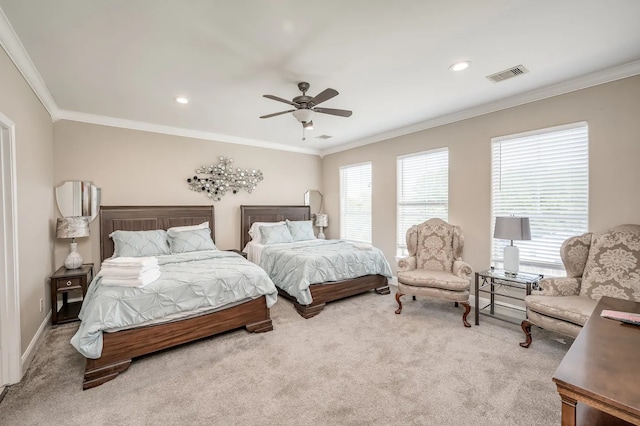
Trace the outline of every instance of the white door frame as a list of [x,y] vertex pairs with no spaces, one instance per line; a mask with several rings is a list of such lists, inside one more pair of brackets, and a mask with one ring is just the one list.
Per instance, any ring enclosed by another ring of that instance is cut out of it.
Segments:
[[17,206],[15,124],[0,112],[0,235],[1,239],[0,252],[0,388],[6,385],[19,382],[22,376],[21,355],[20,310],[19,288]]

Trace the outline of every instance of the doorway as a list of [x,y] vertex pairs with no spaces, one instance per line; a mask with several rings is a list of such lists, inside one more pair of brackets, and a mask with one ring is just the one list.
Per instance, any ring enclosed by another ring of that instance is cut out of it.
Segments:
[[21,356],[18,263],[16,180],[16,173],[15,124],[0,112],[0,281],[0,393],[6,385],[19,382],[21,377]]

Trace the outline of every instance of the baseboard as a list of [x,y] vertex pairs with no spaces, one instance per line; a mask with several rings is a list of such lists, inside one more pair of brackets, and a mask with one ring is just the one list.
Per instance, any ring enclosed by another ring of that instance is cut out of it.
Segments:
[[39,346],[42,341],[45,332],[48,328],[50,324],[52,311],[49,311],[26,349],[23,354],[21,358],[21,364],[22,368],[21,377],[25,374],[36,353]]

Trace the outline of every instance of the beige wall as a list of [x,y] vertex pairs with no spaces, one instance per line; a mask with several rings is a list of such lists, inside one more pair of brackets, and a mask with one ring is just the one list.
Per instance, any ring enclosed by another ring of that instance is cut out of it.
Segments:
[[[50,306],[48,277],[53,271],[52,253],[53,249],[54,206],[53,201],[53,143],[52,124],[50,116],[5,52],[0,48],[0,112],[15,123],[17,197],[18,247],[21,336],[21,342],[23,354],[45,318]],[[45,302],[45,309],[40,313],[39,304],[41,297]]]
[[[205,195],[189,191],[185,181],[199,165],[215,162],[218,156],[231,156],[238,167],[262,169],[266,178],[252,194],[228,194],[216,204],[216,243],[222,249],[239,247],[239,205],[244,204],[302,204],[304,191],[311,188],[321,189],[325,195],[325,210],[330,216],[330,225],[325,232],[332,238],[339,237],[339,166],[371,160],[373,167],[373,243],[382,249],[392,264],[395,254],[396,156],[448,145],[450,162],[449,220],[464,227],[466,241],[465,258],[477,270],[488,267],[490,240],[490,141],[492,137],[585,120],[590,124],[590,193],[589,226],[592,231],[623,223],[640,223],[640,199],[637,188],[640,183],[640,76],[611,83],[327,156],[323,160],[316,156],[65,121],[52,124],[49,115],[3,50],[0,50],[0,111],[16,124],[19,258],[22,351],[32,341],[50,306],[47,278],[63,262],[68,250],[68,243],[55,242],[54,229],[57,212],[52,188],[65,180],[89,180],[102,187],[103,205],[210,205]],[[93,222],[91,238],[79,242],[80,250],[87,261],[99,262],[98,225]],[[45,299],[45,312],[39,312],[39,301]]]
[[589,230],[598,230],[624,223],[640,223],[640,103],[640,75],[610,83],[435,128],[326,156],[322,164],[322,174],[325,197],[325,208],[330,216],[330,226],[325,233],[332,238],[339,238],[339,167],[371,160],[373,172],[373,244],[381,248],[394,267],[396,220],[396,156],[442,147],[449,147],[449,221],[462,227],[465,235],[465,247],[464,258],[477,270],[487,268],[490,262],[491,166],[490,142],[492,137],[511,134],[585,120],[589,126]]
[[[237,194],[228,193],[219,201],[214,203],[216,244],[221,249],[240,248],[240,205],[290,204],[303,205],[304,193],[309,189],[319,189],[320,182],[321,160],[319,156],[173,136],[67,121],[61,121],[54,124],[55,151],[54,156],[56,186],[66,180],[89,180],[102,189],[102,205],[208,205],[213,203],[203,194],[189,190],[186,179],[195,174],[195,169],[204,164],[215,164],[220,156],[233,157],[236,167],[262,170],[264,179],[251,194],[244,192]],[[90,239],[78,240],[80,253],[86,259],[99,263],[99,232],[98,219],[92,223]],[[55,257],[56,265],[61,265],[68,251],[68,243],[56,243]]]

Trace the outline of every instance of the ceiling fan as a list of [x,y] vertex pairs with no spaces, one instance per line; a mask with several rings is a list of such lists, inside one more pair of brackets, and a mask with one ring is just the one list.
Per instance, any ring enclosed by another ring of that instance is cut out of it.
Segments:
[[303,129],[313,129],[313,123],[312,119],[315,113],[320,113],[334,115],[344,117],[350,117],[353,111],[339,109],[325,108],[320,108],[316,106],[340,94],[336,90],[329,88],[326,89],[314,97],[307,96],[306,93],[310,86],[308,82],[301,82],[297,84],[299,89],[303,95],[294,97],[291,101],[272,95],[262,95],[266,98],[289,104],[296,108],[288,110],[261,116],[260,119],[268,118],[292,112],[294,117],[303,125]]

